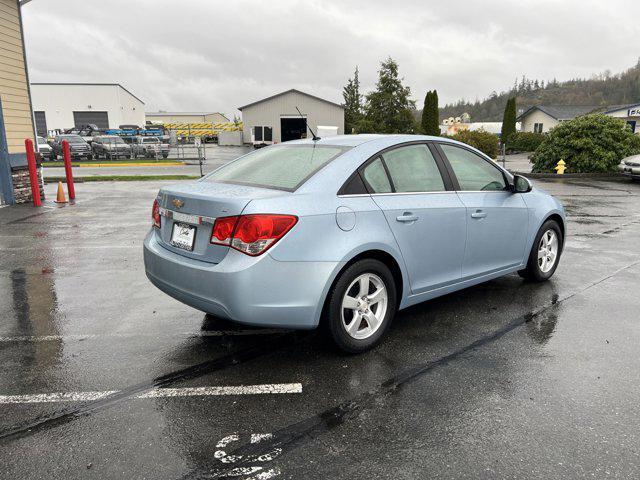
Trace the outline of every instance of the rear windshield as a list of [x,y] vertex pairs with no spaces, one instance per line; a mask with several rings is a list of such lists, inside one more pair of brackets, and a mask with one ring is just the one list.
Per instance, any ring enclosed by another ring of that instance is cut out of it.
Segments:
[[316,172],[332,160],[349,149],[350,147],[308,144],[303,145],[280,145],[267,147],[252,152],[204,177],[206,181],[236,184],[284,190],[289,191],[294,191]]

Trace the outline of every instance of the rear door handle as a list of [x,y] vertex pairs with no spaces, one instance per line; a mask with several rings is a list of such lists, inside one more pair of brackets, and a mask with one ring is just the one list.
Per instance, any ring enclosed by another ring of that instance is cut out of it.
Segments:
[[414,222],[418,220],[418,216],[414,215],[410,212],[404,212],[403,215],[396,217],[397,222]]
[[471,216],[472,218],[479,219],[487,217],[487,213],[486,213],[481,210],[476,210],[476,212],[472,213]]

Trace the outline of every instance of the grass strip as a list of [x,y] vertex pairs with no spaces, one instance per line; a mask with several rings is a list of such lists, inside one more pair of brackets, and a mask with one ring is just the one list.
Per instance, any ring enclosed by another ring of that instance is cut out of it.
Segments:
[[[200,178],[199,176],[189,175],[98,175],[94,176],[86,176],[74,178],[74,183],[98,182],[115,181],[143,181],[186,180],[192,180]],[[66,183],[66,177],[44,177],[44,183],[56,183],[60,181]]]

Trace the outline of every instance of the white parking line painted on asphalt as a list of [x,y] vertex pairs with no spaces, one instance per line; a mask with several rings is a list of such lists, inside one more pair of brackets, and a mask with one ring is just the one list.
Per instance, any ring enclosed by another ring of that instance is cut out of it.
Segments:
[[160,332],[146,333],[115,333],[93,334],[44,335],[38,336],[0,336],[0,343],[17,342],[36,342],[59,341],[85,340],[89,339],[114,338],[155,337],[153,338],[178,336],[185,337],[210,337],[233,336],[244,336],[273,334],[286,332],[286,330],[272,329],[244,329],[242,330],[224,330],[204,331],[195,333],[191,332],[165,333]]
[[[293,394],[302,393],[302,383],[286,383],[284,384],[266,384],[239,386],[221,386],[201,387],[167,388],[154,389],[137,395],[133,397],[138,399],[153,398],[204,396],[247,395],[280,394]],[[116,390],[111,391],[67,392],[19,395],[0,395],[0,404],[48,403],[93,401],[102,399],[120,392]]]
[[63,393],[65,392],[42,394],[20,395],[0,395],[0,404],[25,403],[42,403],[65,402],[72,402],[93,401],[101,399],[113,394],[118,393],[118,391],[97,391],[95,392],[73,392]]
[[194,396],[247,395],[270,394],[281,394],[302,393],[302,385],[299,383],[291,383],[287,384],[268,384],[244,386],[222,386],[204,387],[182,388],[165,388],[152,390],[144,393],[137,396],[137,398],[154,398],[171,397]]

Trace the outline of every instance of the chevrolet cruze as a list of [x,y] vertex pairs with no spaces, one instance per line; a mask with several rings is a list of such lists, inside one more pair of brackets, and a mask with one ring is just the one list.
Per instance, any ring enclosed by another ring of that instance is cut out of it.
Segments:
[[254,151],[222,167],[199,180],[161,188],[152,208],[152,227],[144,242],[145,269],[149,280],[165,293],[201,311],[249,325],[310,329],[324,324],[339,347],[349,352],[361,352],[375,345],[387,330],[397,310],[514,272],[533,281],[545,281],[555,273],[566,236],[564,207],[550,195],[532,186],[526,178],[512,175],[476,149],[448,139],[423,136],[393,135],[361,135],[289,142]]

